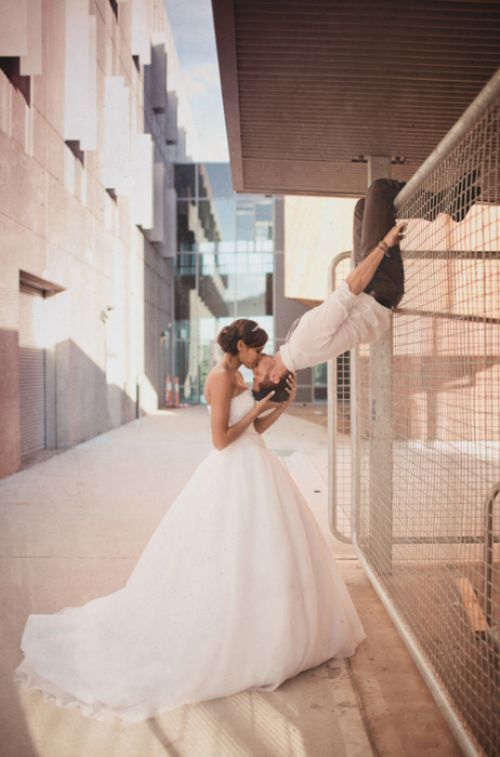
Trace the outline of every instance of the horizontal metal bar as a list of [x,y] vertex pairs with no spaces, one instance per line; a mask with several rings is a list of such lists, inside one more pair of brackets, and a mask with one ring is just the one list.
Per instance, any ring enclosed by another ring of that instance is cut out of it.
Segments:
[[[485,544],[485,539],[484,535],[476,536],[464,536],[446,535],[444,536],[435,536],[391,537],[391,544],[395,545],[402,544]],[[500,535],[493,535],[492,539],[494,543],[500,543]]]
[[500,68],[494,75],[477,96],[456,123],[402,189],[393,201],[397,212],[411,196],[422,184],[437,166],[453,149],[480,119],[488,108],[500,94]]
[[463,260],[476,260],[480,262],[488,260],[500,260],[500,250],[421,250],[409,250],[401,250],[403,259],[413,260],[414,259],[434,259],[449,262],[453,262]]
[[489,324],[497,325],[500,324],[500,318],[485,317],[468,314],[458,314],[440,311],[432,311],[408,308],[398,308],[395,312],[399,315],[425,317],[452,320],[456,320],[474,323]]

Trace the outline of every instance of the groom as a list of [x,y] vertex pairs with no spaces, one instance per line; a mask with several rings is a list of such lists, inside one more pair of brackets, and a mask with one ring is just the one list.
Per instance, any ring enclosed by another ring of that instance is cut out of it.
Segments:
[[273,356],[264,355],[254,370],[253,393],[256,399],[261,399],[274,389],[274,402],[287,400],[286,380],[290,372],[322,363],[362,343],[375,342],[389,327],[393,311],[399,303],[404,293],[404,273],[399,244],[405,223],[395,225],[394,198],[401,189],[401,183],[388,179],[378,179],[370,185],[366,197],[358,201],[354,210],[353,257],[356,267],[324,302],[307,312],[292,325],[285,342]]
[[[404,293],[404,274],[399,245],[405,223],[395,224],[394,199],[405,184],[391,179],[378,179],[371,184],[365,197],[357,202],[354,210],[353,257],[356,267],[326,300],[293,323],[285,342],[274,355],[263,355],[254,372],[253,394],[258,401],[274,389],[273,403],[288,400],[286,380],[290,372],[317,365],[337,356],[359,344],[369,344],[378,340],[389,327],[393,311],[398,305]],[[482,191],[476,184],[479,173],[474,169],[461,178],[456,184],[436,194],[428,193],[427,203],[423,203],[421,218],[433,221],[441,207],[454,221],[462,221]]]
[[[378,179],[370,185],[366,197],[357,202],[354,213],[353,244],[353,258],[356,266],[350,274],[324,302],[307,312],[292,325],[285,342],[273,356],[263,355],[254,372],[253,395],[260,400],[271,391],[275,391],[272,401],[278,402],[288,400],[286,380],[290,372],[319,364],[337,356],[361,343],[373,343],[389,328],[393,311],[399,303],[404,293],[404,273],[399,244],[405,224],[395,224],[394,199],[405,183],[390,179]],[[470,208],[482,192],[476,184],[480,172],[474,169],[461,178],[456,184],[435,194],[428,192],[422,205],[421,217],[432,222],[441,208],[456,222],[462,221]]]
[[286,380],[290,372],[322,363],[362,343],[375,342],[389,327],[393,311],[399,303],[404,293],[404,274],[399,243],[405,223],[396,224],[393,201],[403,185],[391,179],[378,179],[370,185],[365,198],[357,202],[354,212],[353,257],[356,266],[346,279],[318,306],[308,311],[292,325],[285,342],[274,355],[263,355],[254,371],[253,395],[257,400],[266,396],[271,390],[275,389],[274,402],[281,402],[287,399]]

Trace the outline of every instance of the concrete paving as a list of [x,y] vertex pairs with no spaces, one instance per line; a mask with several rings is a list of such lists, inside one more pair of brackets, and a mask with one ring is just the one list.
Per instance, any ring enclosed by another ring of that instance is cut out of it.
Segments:
[[120,589],[161,517],[210,448],[206,409],[198,407],[160,412],[107,433],[0,481],[0,587],[2,652],[0,674],[0,757],[225,757],[368,757],[372,755],[452,757],[461,753],[400,638],[348,545],[336,541],[327,530],[326,431],[321,411],[300,409],[293,415],[286,415],[266,434],[267,444],[283,457],[326,534],[369,636],[350,661],[333,661],[297,676],[272,693],[243,692],[228,698],[185,707],[139,724],[124,726],[120,721],[102,722],[86,719],[76,710],[55,708],[37,692],[27,692],[12,682],[12,672],[20,659],[19,640],[29,612],[51,612]]

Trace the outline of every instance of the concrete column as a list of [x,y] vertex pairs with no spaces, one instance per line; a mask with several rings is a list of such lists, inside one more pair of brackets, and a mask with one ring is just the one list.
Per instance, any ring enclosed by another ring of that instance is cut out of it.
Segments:
[[373,181],[383,178],[390,178],[391,174],[391,161],[389,156],[369,156],[367,165],[368,175],[368,186],[370,186]]
[[[392,322],[390,327],[376,343],[370,345],[369,376],[370,437],[369,442],[369,552],[371,561],[380,573],[385,574],[392,572],[392,533],[393,515],[392,511],[393,469],[392,380],[393,344]],[[368,163],[368,184],[379,178],[389,178],[391,171],[390,157],[384,156],[370,156]]]

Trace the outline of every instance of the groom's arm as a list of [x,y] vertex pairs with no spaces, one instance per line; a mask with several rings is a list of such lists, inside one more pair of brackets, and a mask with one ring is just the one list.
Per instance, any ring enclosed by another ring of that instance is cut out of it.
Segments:
[[391,310],[382,306],[363,292],[372,280],[389,247],[398,241],[405,224],[402,222],[392,227],[374,248],[323,303],[304,314],[287,338],[287,342],[280,347],[280,356],[287,370],[294,371],[319,364],[353,348],[356,344],[373,342],[388,328],[391,316]]

